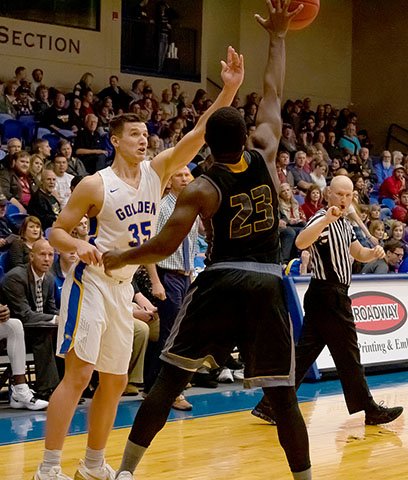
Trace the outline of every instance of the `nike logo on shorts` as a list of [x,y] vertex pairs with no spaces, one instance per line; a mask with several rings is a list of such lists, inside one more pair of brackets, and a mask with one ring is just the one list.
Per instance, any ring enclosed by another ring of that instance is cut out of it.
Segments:
[[114,189],[110,189],[110,193],[113,193],[117,191],[118,190],[120,189],[118,188]]

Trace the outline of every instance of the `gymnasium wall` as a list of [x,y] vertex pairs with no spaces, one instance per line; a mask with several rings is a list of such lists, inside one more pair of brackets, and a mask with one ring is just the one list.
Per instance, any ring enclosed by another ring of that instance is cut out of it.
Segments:
[[[359,124],[366,126],[374,142],[377,153],[384,148],[387,130],[391,123],[396,123],[408,128],[408,90],[406,86],[406,79],[408,75],[408,64],[405,60],[408,56],[407,2],[399,0],[353,0],[353,54],[351,83],[352,87],[352,98],[359,115]],[[403,151],[407,150],[401,147]]]

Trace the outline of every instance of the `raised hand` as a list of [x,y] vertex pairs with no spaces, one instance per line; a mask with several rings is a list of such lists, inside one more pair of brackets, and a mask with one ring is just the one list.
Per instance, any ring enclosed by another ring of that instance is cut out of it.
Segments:
[[283,37],[286,35],[290,22],[303,8],[303,4],[300,4],[293,12],[287,12],[290,4],[290,0],[274,0],[273,2],[270,0],[266,1],[269,12],[269,17],[265,19],[256,13],[255,18],[261,26],[271,34],[277,35],[279,37]]
[[221,63],[222,68],[221,73],[221,77],[225,86],[231,87],[237,90],[242,83],[244,76],[244,59],[242,53],[240,56],[233,47],[229,46],[227,52],[227,58],[226,62],[222,60]]
[[343,212],[342,212],[341,208],[340,208],[336,206],[330,206],[332,207],[328,208],[325,216],[327,223],[331,224],[338,220],[342,215]]

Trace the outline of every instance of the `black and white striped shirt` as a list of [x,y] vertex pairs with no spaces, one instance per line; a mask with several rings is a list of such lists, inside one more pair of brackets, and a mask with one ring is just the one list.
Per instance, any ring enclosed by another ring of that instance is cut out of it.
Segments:
[[[342,216],[336,221],[327,226],[321,233],[318,239],[314,242],[310,248],[311,252],[311,257],[312,277],[321,280],[326,280],[330,282],[343,284],[349,286],[351,281],[352,267],[350,249],[351,243],[358,240],[351,224],[347,218]],[[312,217],[308,221],[306,228],[323,217],[326,213],[325,210],[320,210]]]

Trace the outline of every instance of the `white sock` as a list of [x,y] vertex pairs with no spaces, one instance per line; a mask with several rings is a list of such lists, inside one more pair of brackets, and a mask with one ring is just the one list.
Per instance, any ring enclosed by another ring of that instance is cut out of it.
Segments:
[[312,472],[311,468],[301,472],[292,472],[292,473],[294,480],[312,480]]
[[62,450],[51,450],[45,449],[44,452],[43,462],[40,466],[40,472],[43,473],[48,473],[53,466],[58,466],[61,464]]
[[86,447],[86,451],[85,458],[84,462],[86,467],[90,469],[94,469],[99,468],[103,465],[104,461],[104,454],[105,450],[104,449],[98,450],[94,450],[88,447]]

